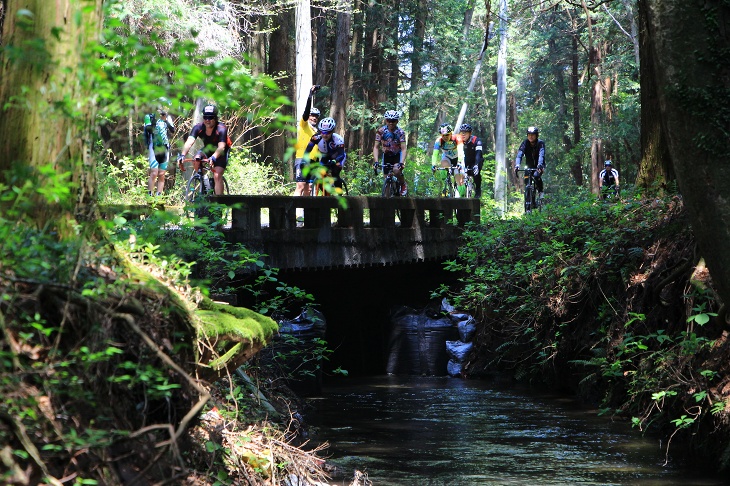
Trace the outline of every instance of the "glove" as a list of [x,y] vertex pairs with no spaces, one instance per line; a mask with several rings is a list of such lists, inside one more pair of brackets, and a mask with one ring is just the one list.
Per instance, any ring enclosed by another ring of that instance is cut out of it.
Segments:
[[518,176],[518,172],[520,169],[519,165],[518,167],[517,165],[514,170],[515,176],[516,177]]
[[479,167],[476,165],[475,164],[472,168],[473,176],[477,176],[479,173]]
[[542,172],[543,170],[544,172],[544,165],[542,164],[538,164],[537,168]]
[[376,174],[377,176],[378,170],[378,164],[377,162],[373,164],[373,168],[374,174]]
[[180,152],[177,157],[177,161],[178,163],[182,163],[182,162],[184,158],[182,154]]
[[217,159],[215,155],[212,155],[209,160],[210,160],[211,164],[211,165],[215,164],[215,163]]
[[436,166],[432,166],[432,174],[435,174],[436,168]]

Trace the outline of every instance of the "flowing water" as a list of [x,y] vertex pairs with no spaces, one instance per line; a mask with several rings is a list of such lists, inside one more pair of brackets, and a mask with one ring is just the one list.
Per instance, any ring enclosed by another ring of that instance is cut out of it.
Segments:
[[726,482],[680,469],[672,464],[664,465],[665,457],[656,440],[645,438],[624,422],[614,422],[563,398],[501,388],[484,381],[425,377],[384,377],[348,379],[337,384],[327,385],[321,397],[310,399],[314,410],[307,413],[307,422],[317,430],[317,438],[329,442],[328,457],[342,474],[333,476],[332,484],[347,484],[356,469],[366,473],[375,486],[482,485],[718,485]]

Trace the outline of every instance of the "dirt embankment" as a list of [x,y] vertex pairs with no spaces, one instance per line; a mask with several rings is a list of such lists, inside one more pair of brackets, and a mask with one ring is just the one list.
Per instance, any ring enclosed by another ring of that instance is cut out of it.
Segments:
[[[479,247],[480,261],[522,266],[523,272],[503,273],[491,282],[470,276],[466,281],[482,291],[481,302],[492,303],[498,307],[478,306],[479,327],[475,340],[475,350],[466,368],[467,375],[478,376],[498,371],[518,379],[560,387],[601,408],[604,413],[631,421],[639,429],[660,439],[662,446],[677,460],[722,471],[730,470],[730,346],[725,308],[713,289],[712,278],[701,257],[680,197],[665,200],[643,201],[608,215],[589,211],[569,223],[575,228],[573,235],[560,222],[547,220],[530,228],[508,229],[498,242]],[[500,245],[508,241],[515,245],[508,255]]]

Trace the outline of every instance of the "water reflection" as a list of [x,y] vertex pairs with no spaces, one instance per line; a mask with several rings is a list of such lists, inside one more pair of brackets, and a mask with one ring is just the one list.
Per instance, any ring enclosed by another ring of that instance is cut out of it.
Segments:
[[381,377],[349,380],[345,383],[326,387],[323,397],[311,400],[316,411],[308,413],[307,422],[318,428],[319,438],[330,442],[331,462],[339,466],[346,478],[335,479],[332,484],[345,484],[355,469],[365,471],[376,486],[445,485],[553,485],[570,484],[593,485],[714,485],[723,483],[663,465],[664,457],[655,441],[641,438],[624,423],[613,423],[575,405],[571,401],[495,388],[486,382],[447,378],[409,377]]

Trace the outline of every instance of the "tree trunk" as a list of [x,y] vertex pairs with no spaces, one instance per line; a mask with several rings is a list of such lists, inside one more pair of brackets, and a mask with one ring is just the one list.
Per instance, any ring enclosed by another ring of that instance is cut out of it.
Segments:
[[657,97],[664,138],[677,179],[692,220],[693,230],[722,301],[730,304],[730,255],[724,242],[730,241],[730,167],[726,160],[728,128],[730,124],[727,107],[730,92],[726,59],[727,47],[730,43],[730,5],[726,2],[709,2],[702,0],[639,0],[640,8],[645,16],[647,50],[642,52],[642,65],[652,63],[656,77],[649,78],[641,77],[642,95],[646,85],[653,83]]
[[411,74],[410,89],[409,122],[407,132],[408,136],[407,143],[407,147],[417,147],[418,135],[418,124],[421,112],[420,103],[416,96],[423,84],[423,46],[425,38],[426,27],[426,23],[428,15],[427,0],[418,0],[416,11],[414,15],[413,51],[411,55]]
[[[294,43],[291,33],[294,26],[294,13],[292,9],[284,9],[276,15],[278,27],[272,31],[269,37],[269,49],[267,73],[272,76],[285,76],[277,82],[288,99],[294,99],[293,81],[288,73],[293,73],[293,58],[291,47]],[[283,161],[288,142],[288,132],[273,134],[265,140],[263,149],[264,159],[271,161]],[[283,113],[293,116],[297,119],[301,114],[291,113],[294,111],[289,107],[285,107]],[[289,181],[293,181],[293,170],[291,168],[283,171]]]
[[348,92],[349,64],[351,29],[351,18],[350,7],[348,3],[346,11],[337,13],[337,33],[335,55],[332,97],[332,102],[330,110],[330,116],[335,119],[338,128],[337,132],[344,135],[348,125],[347,120],[346,111],[349,100]]
[[666,188],[666,183],[675,179],[674,171],[671,165],[671,161],[667,142],[662,128],[657,86],[652,80],[656,77],[654,63],[650,61],[653,54],[653,44],[648,23],[647,1],[640,1],[638,5],[639,9],[640,39],[640,52],[642,61],[640,67],[641,145],[641,161],[637,177],[636,184],[641,187],[648,188],[654,185]]
[[[37,168],[51,163],[57,174],[70,172],[71,178],[67,187],[74,195],[75,207],[63,207],[40,198],[36,202],[36,219],[41,228],[48,221],[56,222],[62,235],[67,235],[65,224],[71,224],[72,217],[82,221],[95,218],[95,164],[91,154],[92,150],[91,129],[94,118],[94,104],[90,102],[89,86],[83,84],[79,73],[87,45],[99,35],[102,22],[102,0],[83,2],[68,0],[5,0],[6,14],[2,34],[3,48],[0,52],[0,104],[4,109],[0,122],[0,179],[5,182],[11,169],[27,168],[39,175]],[[27,52],[27,44],[32,44],[37,50],[38,40],[42,41],[48,57],[17,56],[12,53]],[[31,11],[32,17],[17,14],[24,9]],[[48,178],[40,177],[39,186]],[[74,112],[73,118],[67,115]]]
[[298,118],[304,110],[312,83],[312,37],[311,33],[312,27],[310,7],[310,0],[298,0],[296,7],[295,16],[296,29],[295,38],[295,57],[296,77],[295,81],[296,103],[296,110],[295,114]]
[[[572,147],[578,147],[582,142],[582,137],[580,111],[579,74],[579,57],[578,53],[579,37],[576,16],[572,14],[571,63],[570,89],[572,97],[573,127],[573,139]],[[577,185],[582,185],[583,181],[583,171],[582,158],[580,153],[575,153],[575,159],[571,165],[571,173]]]

